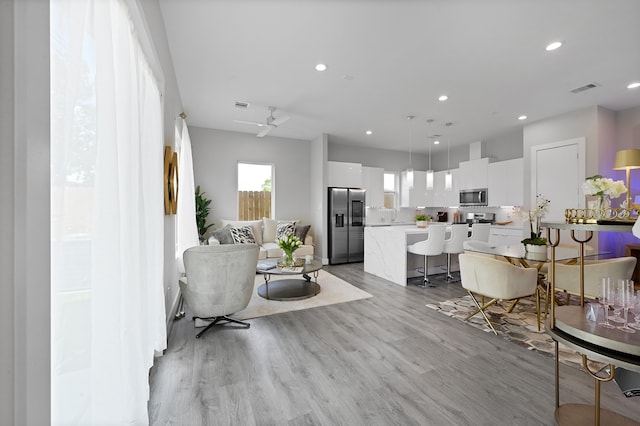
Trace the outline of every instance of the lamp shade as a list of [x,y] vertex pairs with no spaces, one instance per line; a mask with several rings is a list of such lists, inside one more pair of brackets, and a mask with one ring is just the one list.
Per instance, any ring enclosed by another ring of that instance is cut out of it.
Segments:
[[428,190],[432,190],[434,186],[434,174],[433,170],[428,170],[426,173],[426,187]]
[[620,170],[640,168],[640,149],[629,149],[617,151],[613,168],[615,170]]

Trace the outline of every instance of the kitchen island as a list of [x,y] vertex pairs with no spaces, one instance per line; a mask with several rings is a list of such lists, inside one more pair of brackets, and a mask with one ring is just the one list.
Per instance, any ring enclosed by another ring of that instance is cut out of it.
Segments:
[[[364,239],[364,271],[385,279],[402,286],[407,286],[407,278],[422,276],[416,269],[423,266],[423,257],[406,252],[408,245],[428,238],[429,227],[419,229],[415,224],[402,226],[369,226],[365,228]],[[429,273],[432,274],[444,272],[446,268],[446,254],[429,257]],[[457,264],[452,256],[452,269],[457,269]],[[450,231],[447,231],[447,239]]]

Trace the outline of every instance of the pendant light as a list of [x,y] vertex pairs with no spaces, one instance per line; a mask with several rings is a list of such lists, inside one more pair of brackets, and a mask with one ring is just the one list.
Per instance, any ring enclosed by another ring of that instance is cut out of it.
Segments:
[[[426,173],[426,189],[429,190],[433,190],[434,184],[434,172],[431,167],[431,139],[430,135],[428,135],[427,140],[428,140],[429,162],[429,167]],[[429,124],[433,122],[433,119],[428,119],[427,122]]]
[[447,172],[445,176],[445,190],[447,191],[451,191],[452,189],[452,175],[450,169],[450,144],[449,137],[447,137]]
[[[406,176],[407,182],[409,189],[413,189],[414,179],[414,172],[411,166],[412,144],[412,139],[411,124],[409,124],[409,163],[408,167],[406,171]],[[411,115],[409,115],[408,117],[407,115],[407,120],[411,120],[415,117]]]

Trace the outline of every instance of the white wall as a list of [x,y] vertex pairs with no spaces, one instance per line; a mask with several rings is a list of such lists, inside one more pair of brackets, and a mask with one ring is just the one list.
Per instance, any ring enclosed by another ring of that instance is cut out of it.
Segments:
[[[529,124],[524,127],[523,140],[524,176],[532,176],[531,163],[531,150],[533,146],[562,141],[582,137],[586,138],[586,163],[585,172],[587,177],[598,173],[598,134],[597,130],[598,112],[598,107],[589,107],[544,120]],[[530,179],[525,179],[524,198],[524,209],[529,209],[532,201],[531,189],[529,183]]]
[[[15,192],[14,171],[16,167],[14,160],[15,143],[14,124],[14,56],[14,33],[13,0],[0,0],[0,94],[0,165],[0,179],[3,183],[0,187],[0,198],[5,201],[0,204],[0,268],[3,272],[3,285],[0,285],[0,334],[2,341],[0,348],[0,424],[16,424],[14,406],[16,401],[14,388],[16,343],[14,335],[15,317],[14,294],[16,285],[16,273],[14,264],[16,257],[14,252],[15,238],[14,222],[15,218],[14,196]],[[17,352],[19,357],[24,354],[24,349]],[[20,397],[20,403],[25,404],[24,399]],[[24,409],[20,414],[24,420]]]
[[[640,107],[618,112],[606,122],[607,126],[615,126],[615,136],[609,142],[605,148],[605,153],[601,150],[600,173],[618,180],[622,180],[626,182],[626,172],[621,170],[619,171],[612,170],[616,151],[626,149],[640,149]],[[617,257],[626,255],[626,245],[640,245],[640,240],[629,233],[607,233],[599,238],[600,248],[610,252]],[[632,202],[635,195],[640,195],[640,169],[631,170],[630,176],[631,184],[630,192]],[[620,202],[625,199],[626,194],[615,201]],[[615,120],[615,124],[610,122]]]
[[[177,148],[175,138],[175,127],[176,119],[183,110],[182,103],[178,89],[172,59],[168,45],[164,23],[158,2],[154,0],[145,0],[141,2],[143,8],[144,16],[153,42],[155,51],[164,75],[163,99],[164,115],[164,146],[171,146],[174,152]],[[170,327],[178,299],[178,275],[175,249],[176,215],[165,215],[164,226],[164,273],[163,284],[165,296],[165,307],[168,325]]]
[[[388,171],[397,171],[406,170],[409,165],[409,152],[405,151],[389,150],[355,146],[343,145],[332,143],[329,136],[328,153],[328,161],[351,162],[360,164],[371,167],[381,167]],[[412,168],[416,170],[427,170],[428,164],[428,155],[412,152],[411,159]],[[433,165],[433,155],[432,157],[432,167]]]
[[314,256],[320,259],[327,265],[328,259],[327,234],[328,227],[327,214],[328,198],[326,189],[327,185],[327,174],[328,138],[325,133],[311,142],[310,168],[311,172],[311,186],[310,190],[312,211],[312,228],[316,229],[314,236]]
[[[328,161],[335,161],[359,163],[365,166],[383,168],[388,171],[399,171],[407,169],[409,162],[409,155],[408,151],[391,150],[345,145],[331,142],[331,137],[329,137]],[[481,157],[491,157],[491,162],[501,161],[523,157],[523,129],[519,127],[510,132],[482,141]],[[447,154],[446,137],[438,147],[432,147],[431,160],[431,168],[435,171],[439,171],[458,168],[459,161],[469,161],[469,145],[461,145],[451,146]],[[411,159],[412,167],[416,170],[427,171],[429,164],[429,154],[412,152]]]
[[2,341],[0,352],[0,424],[48,424],[50,416],[50,247],[47,243],[50,232],[49,205],[50,201],[49,166],[49,2],[27,2],[16,0],[1,0],[0,5],[0,94],[0,133],[0,174],[3,183],[0,187],[0,231],[2,283],[0,287],[0,322]]
[[[602,107],[596,106],[582,109],[527,125],[524,129],[524,142],[525,176],[531,176],[530,162],[531,158],[531,146],[585,136],[586,141],[585,175],[589,176],[599,174],[616,179],[625,180],[624,172],[612,170],[616,151],[621,149],[640,148],[640,107],[624,111],[614,112]],[[639,240],[630,234],[618,233],[596,233],[590,243],[613,256],[620,256],[624,255],[626,244],[639,244]],[[525,208],[529,208],[532,196],[529,185],[525,184]],[[636,177],[638,180],[634,191],[632,183],[632,194],[640,194],[640,177]],[[621,198],[614,201],[614,205],[620,202]]]
[[[214,223],[214,228],[220,227],[221,219],[234,219],[238,218],[237,183],[237,163],[242,162],[272,164],[275,170],[273,185],[275,196],[273,214],[276,219],[297,219],[304,223],[312,224],[312,211],[310,189],[311,166],[310,168],[311,142],[299,140],[266,136],[258,139],[254,134],[242,133],[194,127],[190,127],[194,165],[195,182],[212,202],[208,223]],[[310,232],[315,237],[315,230],[312,225]]]
[[489,157],[491,162],[504,161],[523,157],[523,129],[519,127],[512,131],[483,141],[482,146],[482,157]]

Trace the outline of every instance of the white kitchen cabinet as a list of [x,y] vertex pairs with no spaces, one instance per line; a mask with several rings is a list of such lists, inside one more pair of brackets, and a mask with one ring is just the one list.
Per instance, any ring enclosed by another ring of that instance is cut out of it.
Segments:
[[434,186],[433,190],[426,190],[426,206],[431,207],[442,207],[457,206],[459,203],[459,190],[457,189],[458,175],[458,169],[451,169],[452,179],[452,190],[445,190],[445,184],[447,171],[439,171],[434,173]]
[[488,164],[488,204],[491,206],[521,206],[523,202],[523,189],[524,183],[523,160],[522,158],[515,159]]
[[337,187],[360,188],[362,187],[362,165],[357,163],[327,161],[327,167],[328,177],[327,181],[329,187]]
[[504,206],[508,205],[507,198],[508,200],[507,189],[507,165],[505,161],[490,163],[488,166],[488,206]]
[[490,226],[489,244],[493,246],[512,246],[516,247],[522,245],[521,241],[525,238],[524,229],[522,228],[508,227],[496,225]]
[[382,168],[369,167],[363,166],[362,169],[362,188],[366,190],[366,205],[369,207],[384,207],[384,169]]
[[407,179],[407,171],[401,171],[400,188],[400,206],[403,207],[427,206],[426,183],[426,172],[422,171],[413,171],[414,177],[413,187],[410,189]]
[[507,185],[508,203],[505,205],[519,206],[523,206],[524,196],[524,159],[522,158],[515,159],[506,161],[507,165]]
[[488,171],[489,159],[487,158],[474,159],[476,160],[463,161],[459,163],[460,177],[460,183],[459,190],[486,188],[488,187]]

